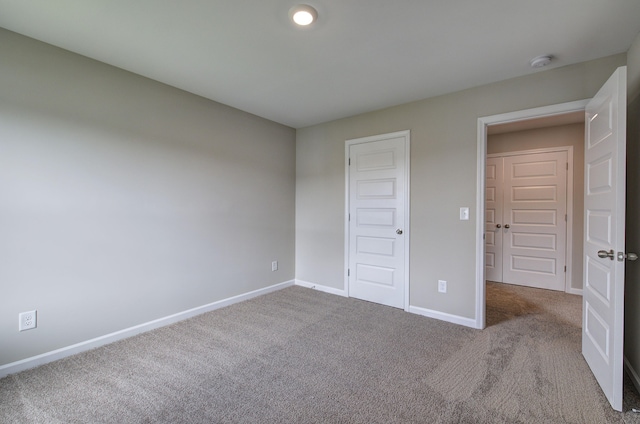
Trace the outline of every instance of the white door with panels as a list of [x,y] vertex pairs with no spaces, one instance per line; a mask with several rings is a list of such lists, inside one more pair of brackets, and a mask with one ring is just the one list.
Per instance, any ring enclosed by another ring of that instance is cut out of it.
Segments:
[[347,275],[349,296],[390,306],[406,309],[406,301],[408,274],[407,264],[408,246],[407,232],[408,192],[408,150],[409,132],[403,132],[380,136],[348,141],[348,266]]
[[503,240],[502,231],[503,189],[503,158],[499,157],[488,157],[486,163],[486,197],[485,206],[486,210],[485,215],[485,260],[486,272],[485,276],[487,280],[498,282],[503,282],[503,257],[502,248]]
[[486,214],[486,278],[493,281],[561,291],[565,291],[567,232],[567,178],[568,156],[566,150],[512,155],[487,158]]
[[626,66],[617,70],[588,104],[586,109],[585,148],[585,198],[583,318],[582,351],[585,358],[602,389],[614,409],[622,411],[623,373],[623,336],[625,259],[633,260],[638,257],[631,253],[625,254],[625,217],[626,103]]

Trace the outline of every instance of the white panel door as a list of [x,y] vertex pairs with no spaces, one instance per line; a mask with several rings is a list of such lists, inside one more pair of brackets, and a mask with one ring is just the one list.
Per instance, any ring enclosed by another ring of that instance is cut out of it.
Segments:
[[588,104],[586,109],[585,160],[585,189],[584,206],[585,210],[583,320],[582,351],[586,360],[612,406],[615,410],[622,411],[623,371],[623,334],[625,247],[625,208],[626,112],[626,66],[617,70]]
[[349,145],[349,249],[348,294],[353,297],[399,308],[405,308],[405,280],[408,276],[405,267],[405,205],[407,192],[405,136]]
[[503,210],[503,158],[499,157],[489,157],[486,162],[485,234],[485,266],[486,270],[485,277],[488,281],[503,282],[503,257],[502,246],[503,238],[502,234]]
[[561,291],[565,290],[566,225],[567,201],[567,151],[553,152],[504,157],[504,202],[502,224],[504,265],[503,270],[503,281],[507,283]]

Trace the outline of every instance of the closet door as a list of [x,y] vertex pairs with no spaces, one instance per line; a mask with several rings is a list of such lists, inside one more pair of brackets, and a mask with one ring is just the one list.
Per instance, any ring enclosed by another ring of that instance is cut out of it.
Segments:
[[486,194],[485,205],[486,209],[485,214],[485,265],[486,271],[485,276],[486,280],[497,282],[502,282],[503,275],[502,236],[503,196],[503,158],[493,157],[488,157],[486,164]]
[[503,282],[547,289],[564,291],[565,283],[567,176],[567,152],[553,152],[504,157],[504,198],[502,230],[503,234]]

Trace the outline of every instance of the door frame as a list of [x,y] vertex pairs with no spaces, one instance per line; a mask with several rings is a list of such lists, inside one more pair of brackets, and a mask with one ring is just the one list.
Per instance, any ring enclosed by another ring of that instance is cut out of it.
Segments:
[[350,148],[353,145],[385,140],[392,138],[404,138],[405,156],[405,191],[404,196],[405,200],[404,205],[404,219],[405,225],[403,229],[403,239],[405,256],[404,259],[404,304],[403,309],[408,312],[410,303],[409,301],[410,275],[409,262],[410,264],[410,222],[410,129],[396,132],[377,135],[353,139],[349,139],[345,141],[345,203],[344,226],[345,243],[344,246],[344,284],[346,296],[349,297],[349,259],[350,246],[349,242],[350,236],[349,232],[350,228],[349,223],[350,199],[350,168],[349,164]]
[[561,146],[557,147],[551,147],[499,153],[491,154],[487,154],[485,158],[494,157],[518,156],[542,153],[567,152],[567,166],[566,194],[566,216],[567,214],[566,225],[565,266],[566,265],[564,291],[565,293],[581,295],[583,290],[571,288],[573,263],[572,259],[573,249],[573,232],[574,212],[573,207],[574,193],[574,184],[573,173],[574,169],[573,150],[573,146]]
[[475,328],[482,329],[486,327],[485,270],[485,252],[484,248],[485,220],[485,162],[487,147],[487,127],[493,125],[540,118],[550,117],[567,113],[584,111],[589,99],[576,101],[517,111],[483,117],[479,117],[477,123],[477,159],[476,200],[476,290]]

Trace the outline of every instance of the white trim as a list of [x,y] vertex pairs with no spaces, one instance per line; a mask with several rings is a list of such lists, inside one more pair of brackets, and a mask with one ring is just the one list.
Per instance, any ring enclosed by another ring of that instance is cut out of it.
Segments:
[[556,147],[543,148],[488,154],[485,157],[490,158],[516,156],[543,153],[566,152],[568,165],[567,171],[566,190],[566,212],[567,216],[566,227],[565,266],[566,266],[564,289],[565,293],[576,294],[582,294],[582,289],[575,289],[571,287],[572,277],[573,227],[574,217],[573,212],[574,190],[574,180],[573,176],[574,166],[574,150],[573,146],[560,146]]
[[479,117],[477,128],[477,173],[476,214],[476,261],[475,320],[474,327],[478,329],[484,329],[486,326],[486,313],[485,266],[485,202],[486,196],[485,192],[486,184],[486,150],[487,124]]
[[296,279],[295,281],[295,285],[316,290],[327,293],[344,297],[348,297],[346,290],[342,289],[339,289],[327,286]]
[[404,239],[405,261],[405,306],[404,310],[408,312],[410,305],[410,244],[411,230],[410,232],[411,224],[410,213],[411,209],[410,172],[411,155],[410,146],[410,131],[406,129],[405,153],[406,157],[405,162],[405,188],[406,192],[405,201],[405,235]]
[[433,310],[415,306],[410,306],[408,312],[419,315],[464,326],[473,328],[477,328],[476,324],[476,320],[468,318]]
[[291,280],[211,303],[131,327],[75,344],[4,365],[0,366],[0,378],[28,369],[86,351],[145,332],[162,327],[208,312],[279,290],[294,285],[294,280]]
[[349,222],[350,206],[349,173],[350,163],[349,144],[345,142],[345,200],[344,204],[345,208],[344,215],[344,263],[343,276],[344,280],[343,285],[346,296],[349,297],[349,283],[348,285],[349,277],[349,241],[350,237],[349,228],[350,223]]
[[573,257],[574,241],[573,236],[574,214],[574,210],[573,206],[574,202],[574,180],[573,176],[574,172],[574,151],[573,146],[569,146],[567,152],[568,156],[567,183],[567,200],[566,211],[567,215],[566,238],[565,264],[566,268],[565,283],[565,293],[569,293],[572,291],[573,271]]
[[530,119],[540,118],[580,111],[584,111],[588,100],[580,100],[571,102],[489,116],[478,118],[477,125],[477,178],[476,185],[477,189],[476,202],[476,295],[475,328],[485,328],[486,322],[485,279],[484,275],[485,269],[484,247],[485,215],[484,207],[485,197],[485,169],[487,134],[487,126]]
[[477,118],[479,123],[482,122],[487,126],[540,118],[549,117],[575,112],[584,111],[590,99],[581,100],[558,104],[534,108]]
[[633,367],[625,355],[624,357],[624,364],[629,375],[636,389],[636,390],[640,392],[640,377]]
[[349,217],[350,201],[349,180],[350,167],[349,166],[350,146],[365,143],[400,137],[405,138],[405,210],[403,235],[405,257],[404,266],[405,270],[404,305],[404,310],[408,312],[410,299],[409,295],[410,283],[410,207],[410,129],[396,132],[346,140],[345,143],[345,210],[344,221],[345,229],[344,234],[345,238],[344,251],[344,285],[347,298],[349,295]]
[[559,146],[553,147],[532,149],[517,151],[513,151],[497,153],[489,154],[486,155],[487,158],[492,157],[496,157],[517,156],[533,154],[542,153],[547,153],[564,151],[568,151],[573,150],[573,146]]

